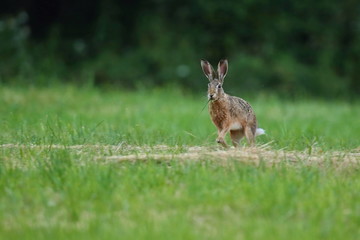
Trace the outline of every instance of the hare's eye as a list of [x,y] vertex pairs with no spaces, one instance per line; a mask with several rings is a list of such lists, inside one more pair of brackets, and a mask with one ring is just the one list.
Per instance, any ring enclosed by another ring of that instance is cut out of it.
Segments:
[[222,87],[220,83],[218,86],[217,84],[217,88],[221,89],[220,88]]

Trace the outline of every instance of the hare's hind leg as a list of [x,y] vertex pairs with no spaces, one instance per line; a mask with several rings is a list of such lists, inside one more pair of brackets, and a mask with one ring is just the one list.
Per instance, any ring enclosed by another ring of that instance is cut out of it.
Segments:
[[255,142],[255,134],[252,128],[250,127],[252,126],[246,126],[245,129],[245,135],[247,139],[249,144],[251,145],[249,146],[254,146]]
[[232,142],[234,146],[234,147],[238,147],[240,143],[240,140],[244,137],[244,133],[243,129],[239,130],[230,130],[230,136],[232,140]]

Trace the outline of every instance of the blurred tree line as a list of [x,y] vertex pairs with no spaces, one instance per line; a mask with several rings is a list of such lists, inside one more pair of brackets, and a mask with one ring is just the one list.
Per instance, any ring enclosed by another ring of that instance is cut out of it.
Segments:
[[360,2],[356,0],[320,0],[316,1],[304,0],[224,0],[220,1],[198,0],[81,0],[75,1],[63,0],[1,0],[0,8],[0,83],[10,83],[46,85],[56,82],[75,82],[81,84],[106,85],[123,87],[154,86],[173,84],[180,85],[193,90],[206,90],[206,80],[200,68],[200,58],[206,58],[215,65],[220,58],[228,58],[230,65],[226,88],[244,92],[265,91],[274,91],[287,94],[311,94],[315,96],[357,96],[360,92]]

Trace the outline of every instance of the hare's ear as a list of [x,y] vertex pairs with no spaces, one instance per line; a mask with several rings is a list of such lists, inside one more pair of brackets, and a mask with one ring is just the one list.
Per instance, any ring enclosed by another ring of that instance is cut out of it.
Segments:
[[225,58],[224,60],[220,60],[218,64],[218,70],[217,68],[218,74],[220,83],[221,82],[223,82],[228,70],[228,62]]
[[215,72],[213,68],[209,62],[205,60],[201,60],[201,66],[203,71],[205,75],[209,80],[210,81],[212,81],[213,80],[215,76]]

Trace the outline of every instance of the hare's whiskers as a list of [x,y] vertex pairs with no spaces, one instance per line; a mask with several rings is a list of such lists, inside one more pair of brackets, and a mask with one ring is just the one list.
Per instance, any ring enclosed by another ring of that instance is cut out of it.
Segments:
[[208,99],[208,100],[204,106],[201,111],[202,112],[208,104],[211,99]]

